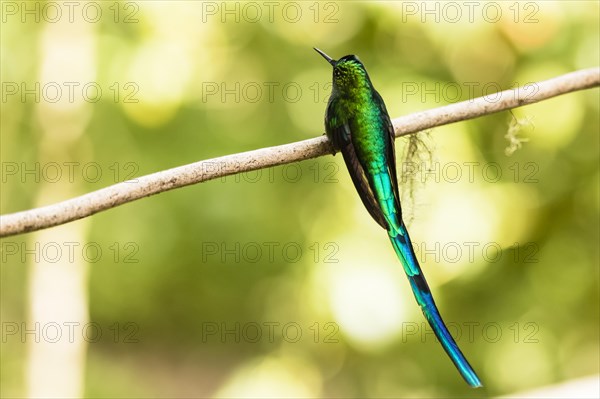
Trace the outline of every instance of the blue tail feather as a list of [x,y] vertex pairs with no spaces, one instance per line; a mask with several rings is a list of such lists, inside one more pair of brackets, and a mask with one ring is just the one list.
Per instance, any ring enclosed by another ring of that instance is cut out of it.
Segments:
[[395,235],[390,235],[390,239],[395,250],[408,277],[415,297],[431,327],[444,349],[455,365],[467,383],[473,387],[481,387],[482,385],[478,377],[458,347],[448,330],[443,321],[435,303],[428,285],[416,258],[408,233],[402,221],[399,228],[395,230],[399,233]]

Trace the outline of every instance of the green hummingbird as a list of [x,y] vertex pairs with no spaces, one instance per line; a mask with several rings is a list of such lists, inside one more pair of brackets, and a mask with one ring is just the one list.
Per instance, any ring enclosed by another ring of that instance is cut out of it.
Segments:
[[387,231],[393,247],[409,280],[414,295],[432,329],[445,350],[467,383],[473,387],[482,387],[481,382],[453,339],[443,321],[435,303],[431,292],[417,260],[408,232],[402,218],[395,160],[395,138],[394,129],[382,97],[375,89],[363,64],[355,55],[347,55],[335,61],[319,49],[313,48],[333,66],[333,79],[332,92],[328,102],[325,118],[326,134],[336,150],[341,151],[352,180],[365,207],[375,221]]

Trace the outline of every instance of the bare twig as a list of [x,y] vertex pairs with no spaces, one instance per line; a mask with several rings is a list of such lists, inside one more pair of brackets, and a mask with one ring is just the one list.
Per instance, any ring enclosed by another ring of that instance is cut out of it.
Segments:
[[[74,198],[51,205],[25,211],[0,216],[0,237],[4,237],[38,230],[70,222],[138,199],[181,187],[239,173],[310,159],[334,152],[325,135],[298,142],[205,160],[140,177],[131,181],[123,182]],[[600,86],[600,68],[591,68],[570,73],[548,80],[474,99],[400,117],[393,120],[397,137],[447,124],[477,117],[537,102],[566,93]]]

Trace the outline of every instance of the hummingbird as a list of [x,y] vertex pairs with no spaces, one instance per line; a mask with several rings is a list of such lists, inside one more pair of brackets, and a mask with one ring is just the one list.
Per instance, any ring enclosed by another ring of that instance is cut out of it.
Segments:
[[313,48],[333,66],[332,91],[328,103],[325,116],[325,124],[326,134],[336,150],[341,152],[354,185],[365,207],[373,219],[386,230],[392,245],[408,278],[414,295],[424,315],[444,349],[462,376],[469,385],[475,388],[482,386],[479,378],[458,347],[442,319],[417,259],[406,227],[402,218],[395,160],[395,136],[394,129],[383,99],[374,87],[363,63],[354,55],[347,55],[336,61],[319,49]]

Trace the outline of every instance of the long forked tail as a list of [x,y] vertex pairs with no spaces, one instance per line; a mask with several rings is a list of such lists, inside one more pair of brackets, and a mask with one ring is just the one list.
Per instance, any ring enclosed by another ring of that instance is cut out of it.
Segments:
[[400,222],[400,227],[395,235],[390,232],[390,239],[408,277],[415,297],[431,327],[446,352],[467,383],[474,388],[481,387],[482,385],[477,375],[460,350],[452,337],[443,321],[435,303],[428,285],[416,258],[407,230],[403,222]]

